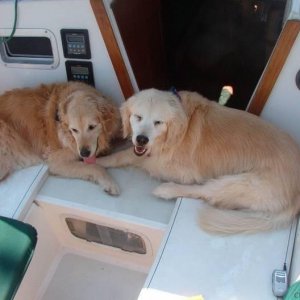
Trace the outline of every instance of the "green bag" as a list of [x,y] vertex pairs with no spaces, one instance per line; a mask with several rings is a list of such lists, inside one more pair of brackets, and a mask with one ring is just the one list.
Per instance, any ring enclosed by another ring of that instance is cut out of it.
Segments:
[[30,225],[20,221],[0,216],[0,300],[12,300],[24,276],[33,254],[37,241],[37,231]]
[[284,300],[300,300],[300,281],[297,281],[291,285],[288,290],[286,295],[284,296]]

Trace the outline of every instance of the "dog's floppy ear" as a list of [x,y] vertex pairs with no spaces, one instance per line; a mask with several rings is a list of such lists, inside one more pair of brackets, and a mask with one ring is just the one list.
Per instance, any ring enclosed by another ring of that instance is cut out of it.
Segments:
[[58,105],[57,111],[55,116],[56,120],[58,120],[64,123],[67,123],[66,116],[68,106],[72,99],[72,97],[70,94],[68,97],[61,99]]
[[130,119],[131,111],[130,113],[130,108],[134,100],[134,96],[132,96],[123,103],[120,109],[122,124],[123,138],[127,138],[132,132],[131,130]]

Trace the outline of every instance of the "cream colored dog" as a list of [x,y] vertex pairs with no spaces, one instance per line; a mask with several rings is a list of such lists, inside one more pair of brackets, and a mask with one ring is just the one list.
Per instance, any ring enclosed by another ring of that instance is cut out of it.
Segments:
[[287,135],[261,119],[246,112],[224,107],[203,97],[197,93],[181,92],[177,94],[150,89],[141,92],[129,99],[121,108],[124,137],[131,135],[134,147],[99,159],[99,163],[105,167],[136,166],[148,171],[152,176],[170,182],[162,184],[154,190],[154,195],[167,199],[182,196],[202,199],[210,205],[202,212],[200,220],[201,224],[207,231],[224,233],[253,232],[260,230],[268,230],[289,224],[291,220],[300,211],[300,152],[295,142]]
[[93,181],[101,185],[105,191],[111,194],[118,194],[119,190],[116,184],[102,167],[95,164],[97,156],[109,149],[111,139],[117,134],[120,124],[119,110],[112,102],[107,100],[95,89],[85,84],[77,82],[45,85],[35,88],[15,89],[0,96],[0,180],[6,177],[11,171],[36,164],[44,161],[48,164],[50,172],[57,175],[73,178],[80,178]]

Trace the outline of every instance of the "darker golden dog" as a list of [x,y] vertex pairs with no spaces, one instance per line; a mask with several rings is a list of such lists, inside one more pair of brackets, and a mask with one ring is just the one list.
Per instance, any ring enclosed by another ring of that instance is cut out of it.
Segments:
[[95,89],[85,84],[77,82],[44,85],[34,88],[17,89],[7,92],[0,96],[0,181],[11,171],[36,164],[44,161],[48,164],[50,173],[71,178],[80,178],[93,181],[101,185],[105,191],[111,194],[118,194],[118,187],[102,167],[95,164],[96,157],[108,150],[112,139],[118,133],[120,120],[118,108],[110,101],[106,99]]

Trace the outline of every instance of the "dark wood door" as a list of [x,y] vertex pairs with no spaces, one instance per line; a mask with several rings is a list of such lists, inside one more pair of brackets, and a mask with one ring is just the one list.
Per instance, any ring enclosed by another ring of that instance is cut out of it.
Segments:
[[161,19],[161,4],[160,0],[114,0],[111,4],[111,8],[114,14],[129,60],[138,84],[140,90],[142,89],[154,87],[163,89],[168,87],[166,76],[166,69],[164,45],[162,24]]

